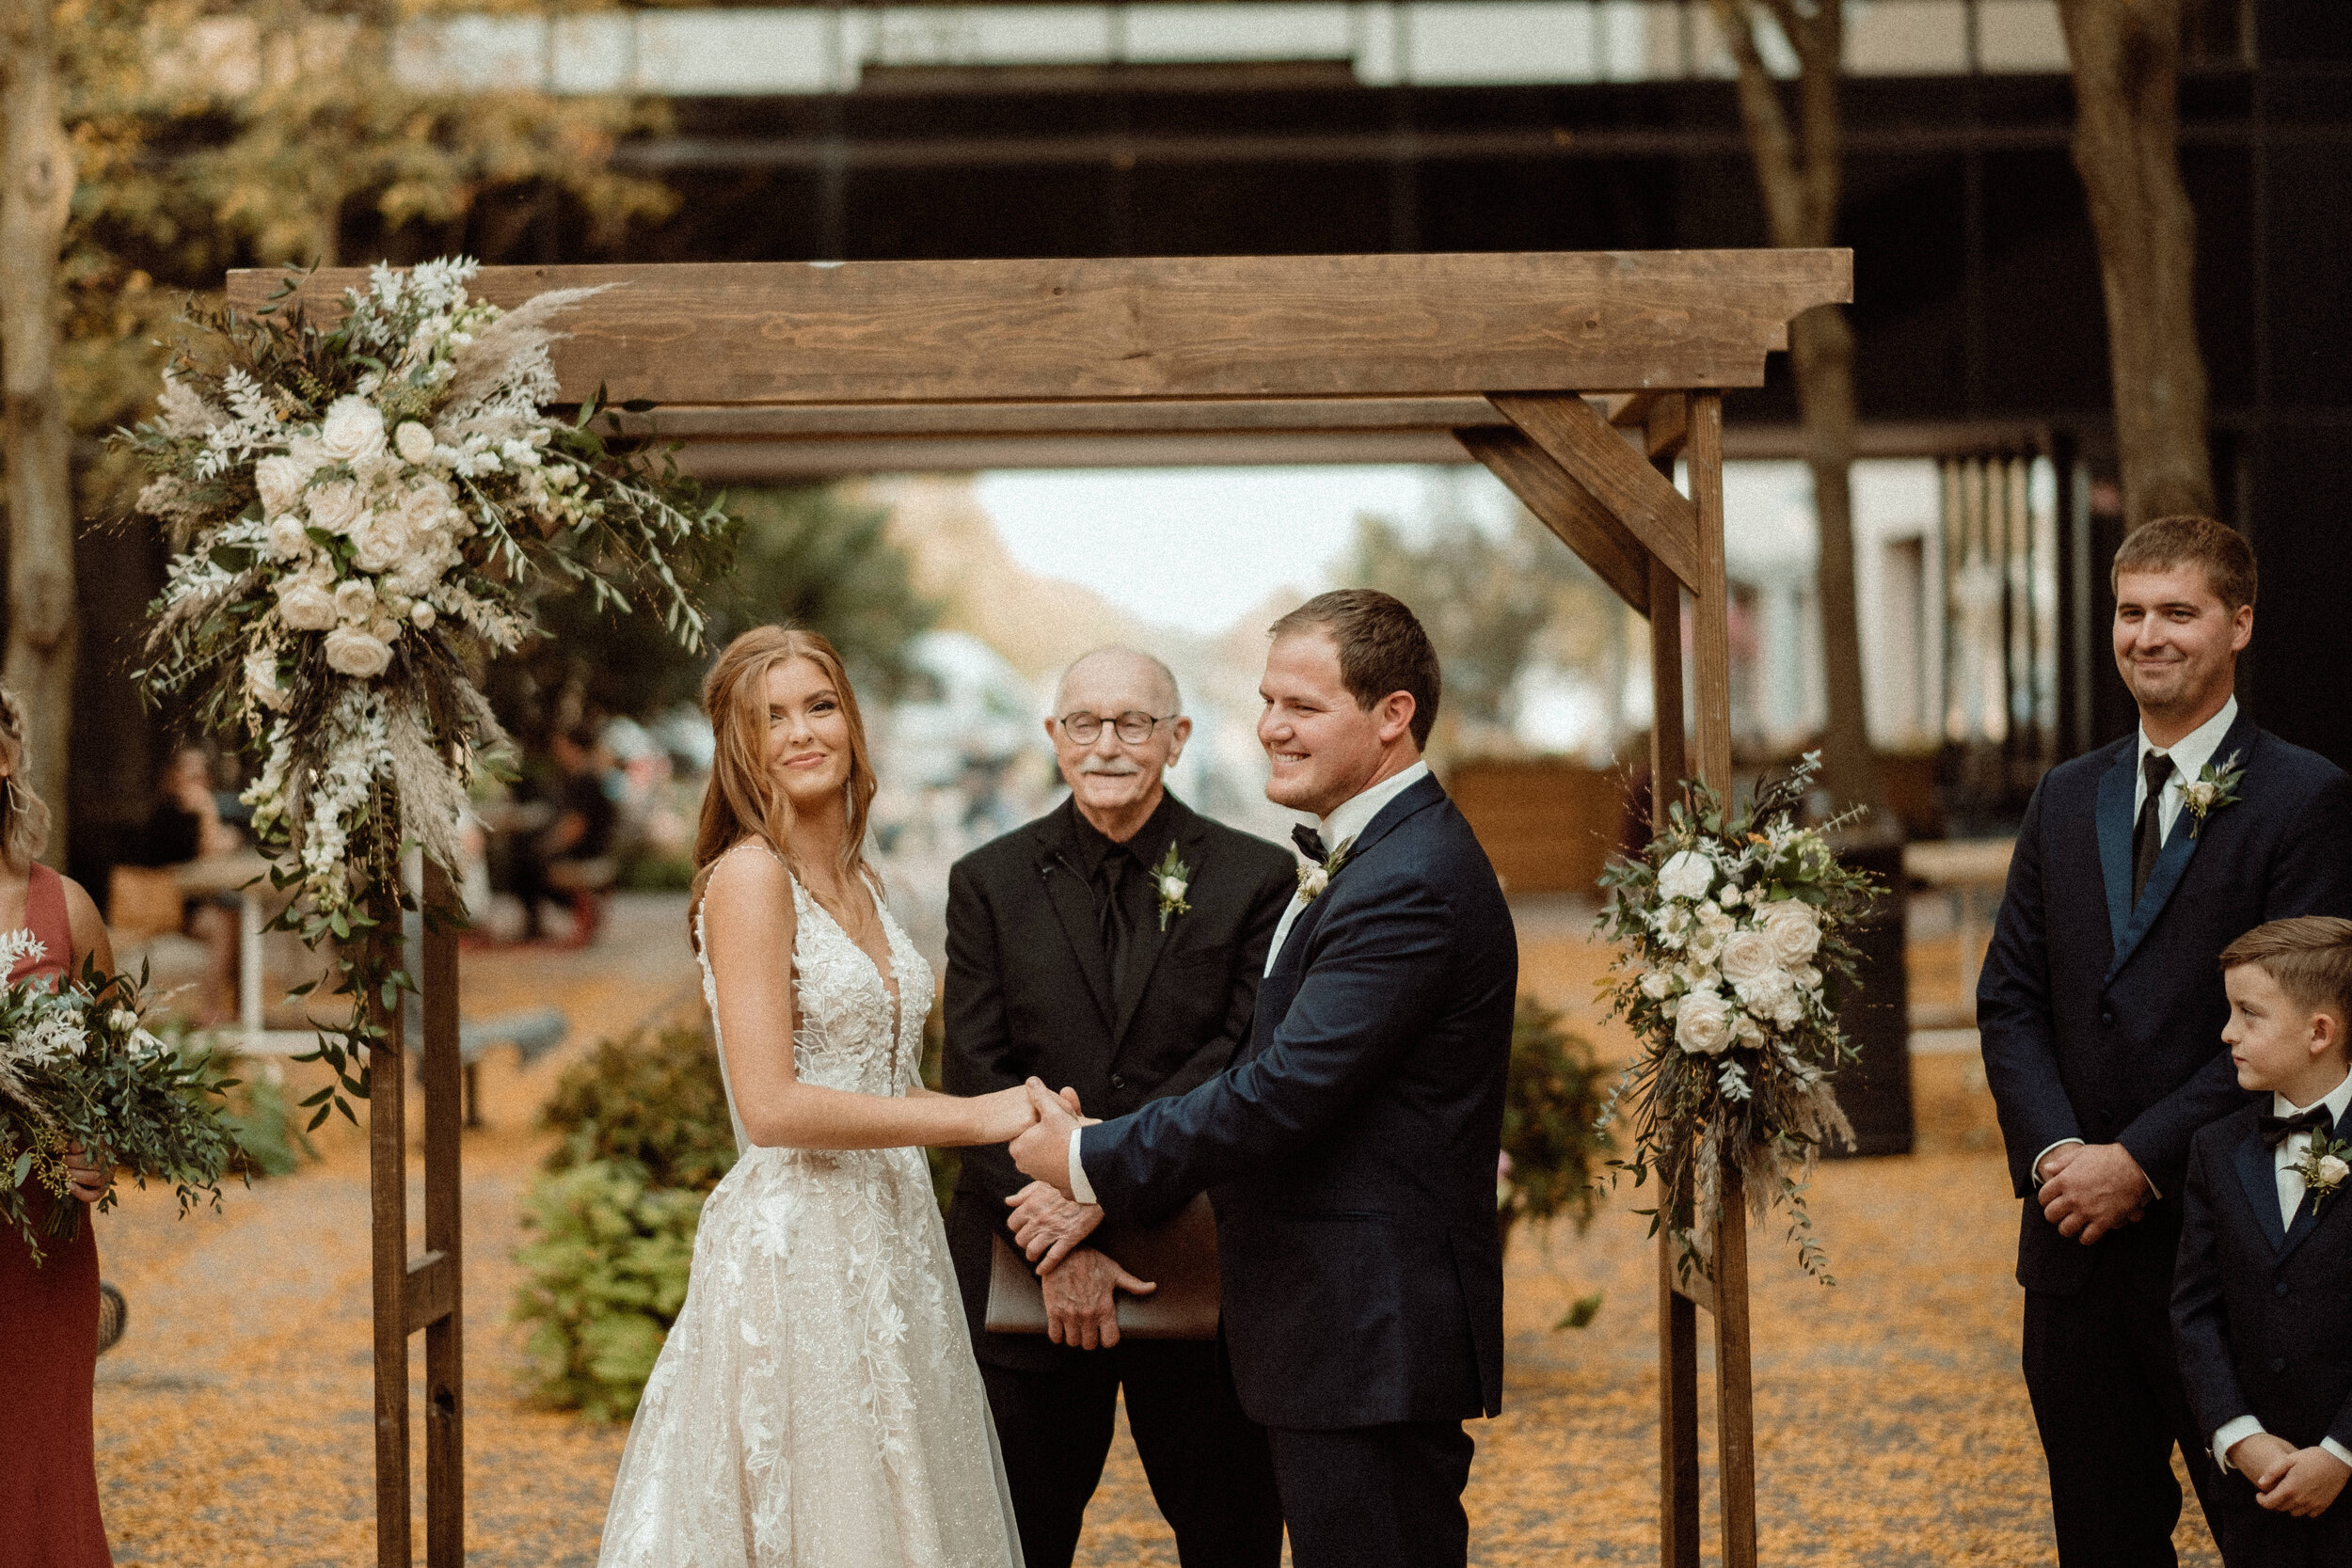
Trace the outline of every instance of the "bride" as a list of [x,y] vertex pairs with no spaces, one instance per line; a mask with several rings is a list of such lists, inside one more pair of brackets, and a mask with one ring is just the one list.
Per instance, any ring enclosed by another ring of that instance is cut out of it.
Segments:
[[764,626],[733,641],[703,688],[717,747],[699,827],[692,933],[714,1021],[740,1160],[705,1204],[685,1302],[645,1389],[616,1479],[599,1557],[603,1568],[1018,1568],[1022,1559],[993,1425],[964,1324],[926,1162],[916,1147],[1003,1144],[1035,1119],[1023,1087],[966,1100],[924,1089],[917,1071],[933,983],[928,965],[883,906],[861,848],[876,784],[854,696],[834,647],[815,633]]

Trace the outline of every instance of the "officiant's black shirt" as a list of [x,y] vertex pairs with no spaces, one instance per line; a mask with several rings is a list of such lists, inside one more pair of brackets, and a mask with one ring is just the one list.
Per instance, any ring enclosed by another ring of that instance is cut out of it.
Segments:
[[1123,870],[1120,883],[1120,904],[1130,931],[1139,931],[1157,921],[1157,903],[1152,870],[1161,863],[1173,837],[1173,814],[1170,798],[1164,790],[1160,801],[1139,830],[1123,844],[1115,843],[1101,832],[1071,801],[1068,816],[1079,871],[1099,906],[1104,881],[1102,874],[1104,859],[1117,852],[1130,856],[1134,863]]

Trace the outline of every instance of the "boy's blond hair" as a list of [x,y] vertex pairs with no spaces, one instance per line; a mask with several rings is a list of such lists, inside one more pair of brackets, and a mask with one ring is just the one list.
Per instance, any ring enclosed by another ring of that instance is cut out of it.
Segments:
[[2352,1022],[2352,920],[2327,916],[2305,916],[2268,922],[2242,935],[2222,951],[2219,961],[2224,972],[2247,965],[2256,966],[2269,975],[2296,1006],[2336,1015],[2340,1037]]

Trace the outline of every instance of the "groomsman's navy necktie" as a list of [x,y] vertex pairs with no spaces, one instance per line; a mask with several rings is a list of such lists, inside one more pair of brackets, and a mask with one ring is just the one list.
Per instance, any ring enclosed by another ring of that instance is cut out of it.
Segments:
[[1319,864],[1327,861],[1327,853],[1317,829],[1303,824],[1294,825],[1292,832],[1293,840],[1300,851],[1310,862]]
[[2152,752],[2143,761],[2147,794],[2135,828],[2132,881],[2132,902],[2136,907],[2150,877],[2162,846],[2160,804],[2163,790],[2176,765],[2168,753]]

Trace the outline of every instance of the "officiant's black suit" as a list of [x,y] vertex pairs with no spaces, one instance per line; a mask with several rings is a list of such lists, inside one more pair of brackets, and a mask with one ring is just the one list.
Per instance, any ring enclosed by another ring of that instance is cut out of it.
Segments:
[[[2197,1426],[2207,1436],[2244,1415],[2257,1416],[2265,1430],[2301,1449],[2328,1438],[2352,1448],[2352,1225],[2344,1194],[2304,1199],[2291,1227],[2280,1217],[2274,1150],[2257,1132],[2265,1105],[2258,1101],[2199,1133],[2192,1143],[2172,1308],[2184,1383]],[[2352,1563],[2352,1487],[2314,1521],[2261,1509],[2249,1479],[2233,1469],[2207,1496],[2209,1513],[2229,1568],[2338,1568]]]
[[[2021,828],[1978,996],[1982,1054],[2023,1212],[2017,1278],[2026,1291],[2023,1368],[2047,1459],[2061,1563],[2169,1566],[2180,1499],[2169,1456],[2177,1439],[2202,1499],[2217,1477],[2181,1390],[2169,1308],[2191,1140],[2200,1130],[2248,1103],[2219,1037],[2229,1011],[2217,958],[2226,944],[2260,923],[2302,914],[2352,915],[2352,780],[2326,759],[2265,733],[2241,713],[2213,754],[2217,765],[2236,754],[2245,768],[2235,802],[2214,811],[2199,832],[2183,808],[2135,904],[2131,892],[2137,735],[2052,768],[2034,792]],[[2143,1217],[2088,1247],[2060,1234],[2035,1200],[2031,1165],[2052,1143],[2070,1138],[2123,1145],[2156,1188]]]
[[[1194,814],[1170,793],[1126,846],[1119,886],[1127,934],[1118,987],[1106,943],[1101,867],[1113,847],[1070,802],[959,861],[949,878],[944,1084],[952,1094],[981,1094],[1039,1077],[1054,1087],[1075,1086],[1088,1116],[1113,1117],[1194,1087],[1225,1069],[1248,1028],[1270,934],[1296,886],[1291,852]],[[948,1217],[950,1249],[999,1432],[1028,1568],[1069,1564],[1111,1439],[1118,1391],[1124,1384],[1130,1429],[1186,1568],[1271,1568],[1279,1559],[1281,1521],[1264,1434],[1243,1416],[1214,1342],[1134,1340],[1090,1352],[1033,1336],[984,1332],[992,1235],[1008,1232],[1006,1197],[1027,1184],[1002,1146],[965,1149]],[[1171,842],[1188,872],[1187,911],[1160,927],[1150,876]]]
[[1232,1068],[1191,1092],[1082,1132],[1082,1165],[1106,1212],[1149,1220],[1173,1212],[1205,1187],[1217,1208],[1224,1340],[1244,1410],[1269,1430],[1294,1560],[1298,1568],[1463,1564],[1468,1527],[1459,1500],[1472,1452],[1462,1420],[1500,1410],[1502,1356],[1502,1273],[1494,1190],[1518,960],[1512,920],[1486,856],[1435,779],[1423,777],[1389,802],[1361,832],[1326,890],[1298,914],[1259,993],[1251,1037]]

